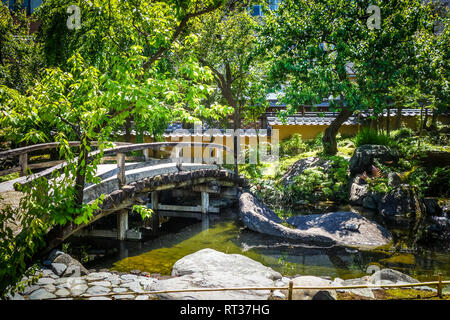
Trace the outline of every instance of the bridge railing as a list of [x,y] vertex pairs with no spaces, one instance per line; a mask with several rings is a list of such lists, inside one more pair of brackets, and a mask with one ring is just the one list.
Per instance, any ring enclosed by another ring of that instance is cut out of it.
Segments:
[[[42,177],[48,177],[56,170],[61,170],[67,165],[64,160],[28,165],[28,153],[35,151],[56,148],[60,145],[58,142],[39,144],[0,152],[0,159],[11,158],[19,156],[19,167],[8,169],[0,172],[0,176],[19,171],[22,178],[17,183],[21,185],[25,184]],[[119,142],[114,142],[115,146],[112,148],[104,149],[102,157],[112,156],[116,156],[117,165],[119,169],[117,176],[119,181],[119,185],[125,185],[125,153],[135,151],[144,151],[144,156],[145,160],[149,160],[148,154],[148,150],[158,150],[164,147],[170,147],[175,148],[176,161],[181,163],[180,153],[178,149],[185,147],[195,147],[220,149],[227,152],[232,153],[229,148],[221,144],[194,142],[158,142],[134,144]],[[39,168],[48,168],[38,173],[25,177],[28,168],[32,169]],[[88,156],[88,161],[92,161],[100,152],[100,150],[94,150]],[[80,145],[80,141],[72,141],[68,143],[70,147],[76,147]],[[97,142],[92,142],[92,146],[97,146]]]
[[[64,160],[56,160],[29,164],[29,154],[32,152],[51,149],[54,149],[60,146],[60,142],[52,142],[50,143],[45,143],[32,145],[9,150],[0,152],[0,159],[4,159],[13,158],[17,156],[19,157],[19,165],[11,168],[0,171],[0,176],[2,176],[17,172],[20,172],[20,176],[25,176],[28,169],[43,169],[55,166],[64,162]],[[81,143],[78,141],[69,141],[68,144],[71,147],[78,147]],[[132,143],[118,142],[114,142],[114,144],[119,145],[128,145]],[[92,146],[97,146],[97,142],[93,141]]]

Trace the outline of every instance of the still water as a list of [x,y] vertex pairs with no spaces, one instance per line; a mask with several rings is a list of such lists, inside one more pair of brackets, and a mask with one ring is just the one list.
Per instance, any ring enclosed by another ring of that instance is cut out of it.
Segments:
[[128,272],[132,270],[138,270],[165,275],[170,275],[174,263],[183,257],[204,248],[211,248],[226,253],[235,253],[247,256],[287,276],[302,275],[327,276],[332,278],[339,277],[343,279],[348,279],[364,276],[368,267],[374,265],[396,269],[422,281],[436,280],[438,272],[442,272],[445,280],[450,278],[450,252],[435,252],[423,249],[412,251],[395,249],[395,243],[390,246],[367,251],[338,247],[324,248],[284,243],[270,236],[260,234],[246,229],[236,219],[221,219],[209,222],[209,226],[192,220],[177,218],[167,224],[166,229],[171,231],[144,242],[130,241],[122,242],[110,240],[89,241],[88,251],[94,252],[100,248],[105,249],[101,257],[84,264],[89,268],[108,268],[119,271]]

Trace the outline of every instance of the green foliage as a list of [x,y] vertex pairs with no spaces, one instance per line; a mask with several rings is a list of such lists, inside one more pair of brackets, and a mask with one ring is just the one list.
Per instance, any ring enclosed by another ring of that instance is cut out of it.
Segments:
[[292,156],[300,153],[306,150],[307,146],[306,145],[302,140],[302,136],[299,134],[295,134],[280,143],[280,156]]
[[363,145],[370,144],[378,145],[391,146],[393,145],[393,142],[391,138],[387,135],[368,128],[364,128],[359,132],[358,132],[354,138],[354,142],[356,147],[359,147]]
[[[31,19],[27,17],[25,9],[20,10],[16,10],[13,17],[7,6],[2,2],[0,5],[0,86],[3,85],[18,91],[23,94],[39,77],[39,70],[42,65],[40,51],[40,47],[34,43],[34,37],[29,34],[29,30]],[[0,104],[2,103],[0,96]]]
[[153,210],[146,207],[147,206],[139,205],[134,205],[132,209],[134,211],[141,215],[142,219],[150,218],[152,216],[153,212]]

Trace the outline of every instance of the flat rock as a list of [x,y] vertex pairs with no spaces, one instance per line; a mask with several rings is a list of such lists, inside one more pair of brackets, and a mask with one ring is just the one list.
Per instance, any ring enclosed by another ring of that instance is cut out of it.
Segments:
[[[255,287],[274,286],[275,280],[281,279],[281,275],[277,272],[247,257],[237,254],[227,254],[207,248],[186,256],[179,260],[174,264],[172,274],[173,278],[157,281],[151,288],[151,290],[185,289],[190,288],[215,288],[255,286]],[[224,300],[265,300],[269,298],[270,294],[269,290],[253,291],[199,292],[174,293],[160,294],[156,295],[161,299],[209,300],[211,299]]]
[[385,245],[391,242],[392,238],[389,232],[379,225],[354,212],[335,212],[326,214],[315,214],[290,217],[285,221],[301,230],[320,230],[331,238],[335,240],[338,245],[347,246],[362,248],[372,248]]
[[120,286],[123,288],[126,288],[132,291],[137,293],[141,293],[145,291],[142,289],[142,285],[138,282],[137,281],[133,281],[133,282],[124,283]]
[[149,296],[147,295],[138,295],[140,296],[136,296],[135,300],[149,300]]
[[137,280],[138,278],[138,276],[133,274],[127,274],[120,276],[121,280],[128,282]]
[[355,247],[369,249],[385,245],[391,242],[392,238],[388,231],[377,224],[356,213],[350,212],[336,212],[324,214],[314,214],[290,217],[286,221],[291,227],[281,224],[281,219],[270,209],[249,193],[243,193],[240,198],[240,217],[246,226],[252,230],[261,233],[279,237],[290,241],[303,243],[318,246],[330,246],[337,245]]
[[54,294],[57,296],[62,297],[66,297],[70,295],[70,291],[64,288],[61,288],[57,290]]
[[89,288],[88,288],[85,293],[85,294],[90,295],[100,295],[108,293],[112,290],[111,289],[106,287],[100,286],[94,286]]
[[56,280],[52,278],[39,278],[37,284],[40,285],[54,284]]
[[107,281],[103,281],[105,280],[101,281],[97,281],[89,282],[88,284],[91,286],[98,286],[107,287],[111,287],[111,283]]
[[32,300],[41,300],[55,298],[57,297],[53,294],[42,288],[35,291],[29,295],[29,299]]
[[65,271],[67,269],[67,265],[66,265],[62,263],[51,263],[51,267],[53,272],[58,276],[61,276]]
[[88,298],[88,300],[112,300],[111,298],[107,297],[92,297]]
[[70,288],[72,295],[77,296],[78,296],[85,293],[88,288],[89,287],[85,284],[78,284],[80,285],[76,285]]
[[106,278],[108,278],[112,276],[112,274],[108,272],[94,272],[89,274],[88,274],[85,279],[89,281],[95,281],[102,280]]

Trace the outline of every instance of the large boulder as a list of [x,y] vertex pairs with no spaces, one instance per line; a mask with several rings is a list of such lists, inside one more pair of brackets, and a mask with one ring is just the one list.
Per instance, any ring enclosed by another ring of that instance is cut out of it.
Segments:
[[308,157],[310,158],[301,159],[291,165],[291,166],[282,178],[282,182],[285,186],[293,183],[295,177],[303,173],[307,169],[311,168],[320,167],[326,171],[331,167],[331,161],[327,160],[317,157]]
[[[262,264],[242,255],[236,254],[227,254],[207,248],[186,256],[176,262],[173,267],[172,274],[173,278],[159,281],[152,286],[151,290],[156,290],[210,288],[251,287],[274,287],[276,280],[281,279],[281,274]],[[240,291],[222,291],[170,293],[158,294],[159,299],[210,300],[267,300],[270,296],[270,290],[244,290]]]
[[385,245],[392,241],[392,237],[386,229],[358,214],[353,212],[334,212],[325,214],[315,214],[300,216],[294,216],[287,219],[287,222],[301,230],[320,230],[335,240],[338,245],[348,246],[362,248],[372,248]]
[[396,162],[398,161],[398,154],[386,146],[380,145],[364,145],[357,148],[354,153],[350,160],[349,168],[351,175],[353,175],[365,172],[371,172],[372,167],[374,164],[374,160],[376,159],[382,163],[387,163],[385,164]]
[[414,187],[407,184],[403,184],[383,195],[377,205],[378,211],[383,217],[392,222],[399,223],[411,221],[411,219],[416,219],[424,216],[426,211],[425,206],[422,200],[418,195]]
[[336,241],[320,230],[300,230],[296,228],[283,225],[281,220],[273,211],[263,204],[255,197],[249,193],[243,193],[240,197],[239,201],[240,207],[239,217],[249,229],[257,232],[274,236],[298,242],[320,246],[328,246],[337,245]]
[[287,226],[282,224],[282,220],[270,209],[249,193],[243,193],[240,198],[240,217],[246,226],[252,230],[261,233],[279,237],[285,239],[317,246],[323,246],[338,245],[365,248],[372,248],[388,244],[392,240],[388,231],[358,214],[351,212],[337,212],[325,214],[315,214],[291,217],[286,220]]

